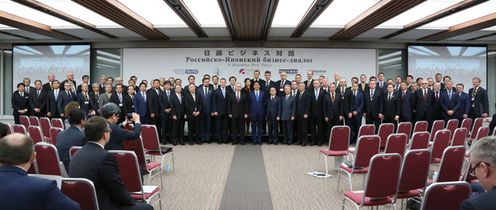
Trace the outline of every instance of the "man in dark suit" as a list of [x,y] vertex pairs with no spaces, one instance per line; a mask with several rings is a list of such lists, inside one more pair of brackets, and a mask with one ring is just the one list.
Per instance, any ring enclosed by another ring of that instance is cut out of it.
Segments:
[[433,112],[432,110],[433,116],[433,120],[439,120],[443,119],[443,115],[444,111],[442,104],[442,92],[440,83],[436,82],[433,86],[433,94],[434,98],[433,103]]
[[48,99],[47,100],[47,116],[51,118],[58,118],[60,117],[60,113],[63,113],[64,110],[59,110],[57,105],[59,98],[61,90],[60,89],[60,84],[58,80],[54,80],[52,83],[52,88],[49,90],[47,92]]
[[265,91],[263,92],[268,91],[264,89],[265,85],[265,81],[264,80],[260,78],[260,72],[257,68],[254,72],[254,77],[255,78],[251,79],[251,89],[255,88],[253,87],[255,82],[258,82],[260,86],[260,90]]
[[69,165],[70,161],[69,152],[70,148],[74,146],[83,146],[87,143],[83,132],[83,128],[85,124],[85,119],[86,117],[84,112],[80,110],[74,110],[70,112],[68,118],[70,127],[65,130],[61,132],[57,135],[56,144],[57,149],[60,160],[63,162],[65,169],[69,170]]
[[351,90],[346,93],[344,107],[344,113],[346,116],[348,124],[351,128],[351,132],[350,137],[351,135],[350,143],[355,143],[357,139],[358,132],[361,125],[364,107],[364,97],[362,92],[358,90],[359,88],[358,83],[354,82],[356,83],[352,83]]
[[210,143],[211,132],[212,114],[212,107],[213,91],[213,87],[210,87],[210,80],[207,78],[203,78],[202,81],[202,86],[201,84],[199,88],[198,86],[197,92],[201,95],[202,99],[202,112],[200,116],[200,121],[202,125],[200,126],[201,136],[202,142]]
[[288,80],[287,79],[287,73],[283,71],[284,72],[280,72],[280,80],[277,81],[276,84],[278,91],[277,95],[281,97],[284,96],[284,87],[287,85],[291,86],[291,82]]
[[289,86],[285,86],[284,89],[284,94],[285,94],[281,99],[281,113],[280,118],[282,127],[283,141],[285,144],[289,145],[293,143],[293,122],[295,118],[295,97],[291,95],[291,87]]
[[229,94],[233,92],[234,92],[234,88],[236,83],[237,83],[237,78],[233,76],[229,77],[229,85],[226,86],[226,90],[227,90]]
[[134,127],[132,131],[122,129],[128,121],[124,121],[123,125],[117,124],[118,122],[121,111],[119,107],[111,102],[102,107],[101,114],[108,122],[109,126],[112,131],[110,138],[108,142],[105,146],[106,150],[123,150],[122,142],[128,140],[135,140],[139,138],[141,134],[141,124],[139,115],[133,112],[131,116],[131,120],[134,124]]
[[376,86],[385,93],[387,92],[387,82],[385,81],[385,77],[383,72],[380,72],[377,76],[377,82]]
[[88,84],[84,83],[83,82],[80,86],[81,90],[80,91],[77,95],[76,99],[79,104],[81,108],[84,112],[86,116],[93,116],[95,113],[96,112],[92,109],[91,102],[90,94],[88,92]]
[[402,82],[401,81],[400,86],[399,94],[401,106],[400,113],[400,122],[412,122],[413,124],[413,119],[412,115],[413,110],[412,107],[414,107],[415,103],[415,96],[410,90],[409,91],[406,82]]
[[[276,82],[272,81],[271,78],[271,72],[269,71],[265,71],[264,74],[265,82],[263,87],[260,88],[264,91],[265,96],[265,100],[268,101],[269,93],[270,88],[276,86]],[[267,133],[267,123],[265,119],[263,122],[262,129],[262,133],[265,134]],[[277,91],[277,88],[276,89]]]
[[100,91],[100,87],[97,83],[93,83],[92,85],[92,89],[89,94],[90,102],[90,107],[91,111],[89,112],[93,112],[95,116],[96,115],[99,113],[99,101]]
[[53,88],[52,84],[55,79],[55,75],[53,73],[49,73],[47,77],[48,81],[47,83],[43,84],[42,90],[46,92],[53,90]]
[[172,143],[170,134],[172,129],[172,124],[170,123],[171,103],[171,96],[172,92],[171,87],[172,87],[170,81],[166,80],[168,81],[165,81],[163,86],[165,91],[161,91],[159,96],[161,115],[161,121],[162,129],[160,133],[161,137],[161,143],[163,144]]
[[134,109],[136,113],[140,115],[141,122],[145,123],[143,124],[148,124],[148,112],[147,97],[146,90],[147,86],[145,83],[141,83],[139,86],[139,90],[135,96],[134,101]]
[[126,108],[125,104],[129,103],[126,100],[129,98],[125,98],[125,93],[123,92],[123,88],[122,84],[118,84],[116,85],[115,86],[115,92],[111,94],[110,100],[109,102],[116,104],[119,108],[121,112],[120,112],[118,121],[116,122],[118,123],[122,123],[127,117],[128,111]]
[[96,192],[100,209],[111,210],[125,209],[142,210],[152,210],[153,207],[144,203],[136,203],[127,191],[121,179],[117,162],[113,155],[104,149],[111,136],[111,132],[114,132],[105,118],[97,116],[89,119],[86,124],[84,132],[88,143],[81,149],[77,152],[71,160],[69,170],[71,177],[78,178],[86,178],[93,182]]
[[384,108],[384,99],[382,90],[376,89],[376,82],[373,80],[371,80],[368,85],[369,87],[365,93],[364,103],[365,107],[365,113],[366,123],[369,124],[375,124],[376,130],[377,131],[381,122],[383,118]]
[[467,118],[471,107],[471,101],[470,96],[466,93],[464,91],[464,86],[462,83],[458,83],[456,86],[458,98],[458,103],[457,101],[458,107],[457,112],[456,110],[454,114],[455,116],[454,117],[459,120],[459,124],[461,124],[462,120],[465,118]]
[[341,121],[343,120],[343,112],[342,101],[340,93],[336,91],[336,86],[333,82],[329,86],[328,94],[327,92],[324,97],[324,102],[323,106],[325,111],[324,114],[324,118],[326,123],[325,130],[325,139],[329,139],[331,129],[336,125],[342,125]]
[[261,86],[259,82],[255,82],[254,85],[254,90],[249,93],[249,97],[248,101],[250,105],[249,113],[249,117],[251,121],[252,137],[253,144],[261,144],[262,133],[261,135],[263,121],[264,117],[264,107],[265,103],[264,96],[264,92],[260,90]]
[[464,201],[460,206],[460,210],[492,210],[496,205],[496,199],[494,199],[496,195],[496,174],[495,163],[496,156],[494,152],[496,149],[496,137],[492,136],[485,137],[477,141],[470,149],[470,154],[469,173],[477,178],[478,182],[485,192],[481,192],[479,195],[474,195],[470,198]]
[[308,143],[308,130],[309,124],[308,122],[310,118],[310,109],[311,97],[309,93],[310,91],[309,89],[307,92],[306,87],[307,87],[305,83],[299,83],[298,86],[298,92],[295,101],[295,116],[296,114],[297,131],[298,143],[305,147]]
[[193,75],[189,75],[187,79],[188,80],[188,84],[184,86],[183,91],[184,91],[183,94],[187,94],[189,90],[189,85],[193,84],[194,85],[196,86],[195,81],[195,76]]
[[401,102],[400,98],[402,98],[395,92],[394,91],[394,86],[390,83],[387,87],[384,100],[384,116],[383,123],[392,123],[396,126],[397,122],[399,121],[401,109]]
[[269,94],[266,105],[267,106],[266,111],[266,118],[265,116],[268,126],[268,141],[269,145],[270,143],[277,144],[278,142],[278,125],[280,120],[281,110],[281,99],[276,95],[277,93],[277,88],[272,86],[269,90]]
[[241,92],[241,83],[236,83],[234,91],[229,97],[228,104],[228,115],[230,119],[231,117],[232,123],[232,136],[233,140],[232,144],[237,144],[238,142],[243,145],[245,136],[245,122],[248,117],[248,97],[245,92]]
[[429,122],[429,125],[431,125],[433,121],[432,113],[433,109],[433,104],[434,96],[433,92],[428,89],[427,84],[428,84],[426,80],[422,80],[421,83],[422,87],[415,92],[415,106],[414,110],[416,117],[416,121],[425,121]]
[[30,107],[31,113],[33,116],[40,117],[45,117],[46,115],[46,111],[47,95],[46,91],[42,91],[42,84],[41,80],[36,80],[35,83],[35,90],[30,93],[29,100]]
[[25,86],[25,92],[26,92],[28,96],[33,92],[35,91],[35,87],[31,86],[31,82],[30,78],[27,78],[27,77],[23,79],[23,82]]
[[182,94],[183,92],[181,85],[175,85],[174,92],[171,96],[171,110],[170,117],[172,121],[172,132],[171,136],[173,145],[179,144],[184,145],[184,127],[185,121],[183,99],[184,98]]
[[25,86],[23,83],[19,83],[18,85],[17,83],[17,89],[13,94],[11,99],[13,111],[14,120],[16,124],[20,124],[19,117],[22,115],[27,115],[29,110],[29,97],[25,91]]
[[127,115],[129,118],[129,114],[132,113],[136,113],[134,107],[134,99],[136,95],[136,86],[128,86],[127,90],[127,94],[124,95],[125,101],[124,99],[125,103],[124,106],[127,111]]
[[201,114],[203,114],[202,96],[197,92],[197,87],[193,84],[189,84],[187,93],[184,96],[184,110],[187,117],[188,125],[188,132],[189,142],[191,146],[195,142],[202,145],[201,136],[201,127],[200,129],[201,123]]
[[31,166],[36,156],[33,150],[34,146],[31,138],[26,135],[16,133],[5,137],[0,140],[0,184],[1,188],[0,193],[0,201],[2,209],[37,210],[80,210],[79,205],[66,196],[57,188],[57,184],[55,180],[51,180],[28,176],[27,172]]
[[473,84],[473,88],[470,88],[468,93],[471,98],[471,107],[469,113],[469,117],[473,119],[480,117],[487,117],[489,112],[488,97],[487,91],[484,88],[480,87],[481,80],[477,76],[472,79]]
[[[367,81],[367,76],[365,74],[361,74],[359,78],[360,80],[359,87],[359,91],[362,91],[364,93],[368,92],[369,85],[365,82]],[[366,95],[365,93],[364,95]]]
[[66,74],[66,80],[62,81],[61,84],[69,83],[70,87],[70,90],[75,93],[77,89],[76,81],[74,79],[74,73],[72,71],[68,71]]
[[212,114],[216,119],[216,130],[217,140],[219,144],[227,142],[229,122],[227,114],[227,106],[228,98],[230,93],[227,90],[225,77],[220,80],[220,87],[215,90],[213,94],[212,103]]
[[307,79],[308,80],[304,81],[305,86],[307,90],[313,90],[313,84],[314,80],[313,78],[314,74],[312,70],[308,70],[306,74],[307,74]]
[[324,97],[325,93],[321,89],[319,80],[314,80],[313,85],[313,91],[310,92],[311,103],[310,104],[310,128],[312,140],[312,145],[320,145],[320,146],[324,143],[325,139],[324,109],[323,104],[324,106]]
[[70,82],[65,82],[64,85],[64,91],[61,91],[59,97],[57,101],[57,105],[58,109],[60,112],[60,116],[64,118],[68,118],[64,115],[65,106],[72,101],[74,101],[76,100],[76,96],[75,92],[72,91],[71,87]]
[[89,76],[87,75],[83,75],[82,78],[82,82],[81,84],[77,86],[77,92],[75,93],[79,93],[77,94],[81,93],[82,89],[82,84],[87,84],[89,87]]
[[453,82],[451,81],[447,81],[445,90],[441,92],[441,104],[443,108],[443,118],[446,122],[451,119],[455,119],[455,113],[456,113],[459,106],[458,103],[458,96],[453,89]]
[[152,84],[152,88],[151,88],[146,92],[147,96],[147,100],[146,100],[148,107],[148,112],[149,114],[148,119],[148,123],[156,126],[157,130],[157,131],[161,131],[160,113],[161,113],[160,107],[159,96],[161,91],[162,91],[160,87],[160,80],[156,79],[154,79]]

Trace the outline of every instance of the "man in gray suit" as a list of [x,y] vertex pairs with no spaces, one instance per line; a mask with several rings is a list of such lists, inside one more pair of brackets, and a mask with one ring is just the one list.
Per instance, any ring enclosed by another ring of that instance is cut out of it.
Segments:
[[293,138],[293,121],[295,118],[295,98],[291,93],[291,88],[289,85],[285,85],[287,86],[284,86],[284,96],[282,99],[281,119],[282,123],[282,127],[283,139],[285,144],[292,144]]
[[105,84],[105,92],[101,94],[100,93],[99,100],[99,110],[101,110],[104,105],[110,102],[110,100],[112,93],[112,85],[110,84]]

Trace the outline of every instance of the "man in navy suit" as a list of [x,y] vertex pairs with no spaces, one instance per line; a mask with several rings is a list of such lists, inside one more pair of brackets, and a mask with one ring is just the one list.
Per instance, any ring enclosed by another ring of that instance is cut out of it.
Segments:
[[[275,82],[271,80],[271,71],[265,71],[264,74],[265,82],[263,87],[261,87],[265,94],[265,100],[268,101],[269,93],[271,87],[275,87]],[[267,121],[265,120],[264,119],[262,129],[262,133],[265,134],[267,133]]]
[[57,181],[38,178],[26,175],[36,155],[33,150],[34,146],[31,138],[26,135],[20,134],[12,134],[5,137],[0,140],[0,184],[1,188],[0,193],[0,198],[1,208],[8,210],[14,209],[19,210],[80,210],[79,205],[63,194],[57,187]]
[[58,80],[54,80],[52,83],[52,87],[48,90],[47,91],[48,94],[46,95],[48,96],[47,101],[47,116],[51,118],[58,118],[60,117],[60,113],[61,113],[65,110],[59,110],[57,104],[58,99],[59,101],[60,92],[62,92],[60,89],[60,84]]
[[475,76],[472,80],[473,84],[473,88],[470,88],[468,93],[471,98],[471,105],[469,113],[469,117],[473,119],[480,117],[488,117],[489,110],[488,99],[487,91],[484,88],[480,87],[481,79]]
[[209,143],[210,143],[211,132],[212,112],[213,87],[211,87],[210,81],[207,77],[202,79],[202,83],[203,84],[198,87],[197,92],[201,95],[202,99],[202,110],[200,118],[201,126],[200,131],[201,129],[201,136],[202,142]]
[[66,118],[68,117],[66,116],[64,116],[64,110],[66,105],[72,101],[74,101],[76,100],[76,96],[75,92],[72,91],[70,82],[65,82],[64,84],[63,82],[64,90],[65,91],[61,91],[59,97],[57,101],[57,105],[58,109],[60,112],[60,116]]
[[232,122],[232,136],[233,140],[232,145],[237,144],[238,142],[242,145],[244,144],[245,132],[245,121],[247,120],[249,111],[248,97],[245,92],[241,91],[241,83],[236,83],[234,90],[229,97],[227,111],[228,109],[228,115]]
[[310,109],[311,97],[309,93],[311,90],[306,91],[306,85],[305,83],[302,83],[298,84],[298,92],[295,101],[295,114],[296,116],[298,143],[305,147],[308,143],[308,127],[309,123],[308,123],[310,116]]
[[345,98],[345,105],[344,110],[346,110],[344,113],[348,119],[347,121],[351,129],[351,138],[350,142],[355,143],[357,139],[358,131],[361,125],[362,121],[363,111],[364,105],[364,101],[363,92],[359,91],[359,87],[357,82],[352,83],[351,89]]
[[441,104],[443,108],[444,112],[443,114],[443,118],[446,122],[450,119],[454,119],[455,117],[455,113],[456,113],[459,106],[458,103],[458,96],[453,89],[453,82],[451,81],[447,81],[445,90],[441,92]]
[[288,80],[287,79],[287,73],[283,71],[283,72],[280,73],[280,80],[276,82],[276,86],[278,91],[277,95],[281,97],[282,96],[284,96],[284,87],[287,85],[291,86],[291,82]]
[[281,109],[281,105],[280,98],[276,95],[277,93],[277,88],[272,86],[269,90],[269,94],[267,103],[266,114],[266,119],[268,126],[268,142],[270,143],[277,144],[278,140],[278,122],[280,121]]
[[400,122],[412,122],[413,124],[412,112],[412,108],[415,104],[415,100],[414,95],[408,88],[407,84],[404,81],[400,83],[400,88],[399,93],[401,106],[400,113]]
[[[131,119],[134,123],[134,127],[132,131],[124,130],[121,126],[121,124],[117,124],[121,111],[119,107],[115,103],[110,102],[102,107],[101,114],[108,122],[109,126],[112,130],[109,141],[105,146],[105,149],[110,150],[123,150],[122,142],[128,140],[136,140],[140,137],[141,133],[141,124],[139,115],[135,113],[132,113]],[[123,124],[125,125],[127,123],[127,119]]]
[[284,94],[285,94],[281,99],[281,113],[280,118],[282,127],[283,141],[285,144],[289,145],[293,143],[293,122],[295,118],[295,97],[291,95],[291,87],[287,85],[287,86],[284,87]]
[[432,113],[433,109],[433,105],[434,95],[432,91],[428,89],[427,84],[428,84],[427,80],[422,80],[421,83],[422,87],[418,89],[415,93],[415,106],[414,110],[416,117],[416,121],[425,121],[429,122],[429,125],[431,125],[433,120]]
[[369,124],[375,124],[376,130],[378,130],[378,128],[381,122],[381,119],[383,119],[384,108],[384,104],[383,100],[384,100],[382,91],[376,88],[376,81],[372,80],[368,83],[369,88],[364,92],[365,96],[365,100],[364,101],[365,107],[366,123]]
[[220,87],[215,90],[213,94],[212,105],[212,115],[216,118],[215,123],[216,121],[216,134],[218,143],[227,143],[229,120],[227,114],[227,105],[229,93],[226,87],[226,78],[222,78],[220,81]]
[[160,131],[161,139],[162,144],[167,144],[168,142],[172,143],[170,134],[172,129],[172,123],[170,122],[171,104],[171,96],[173,91],[171,89],[171,82],[167,80],[164,83],[163,88],[164,86],[164,91],[161,91],[159,97],[161,115],[160,120],[161,118],[162,131]]
[[385,80],[385,77],[383,72],[380,72],[377,76],[378,80],[376,86],[385,93],[387,92],[387,84]]
[[56,145],[60,160],[62,161],[66,169],[68,170],[70,161],[69,152],[70,148],[74,146],[84,146],[86,143],[85,137],[83,132],[83,128],[85,124],[85,113],[81,110],[74,110],[70,112],[68,117],[69,121],[70,127],[63,131],[58,134],[56,141]]
[[11,99],[12,103],[13,113],[14,119],[16,124],[20,124],[19,116],[23,115],[28,115],[29,107],[29,98],[27,93],[25,93],[25,85],[22,83],[18,83],[17,88],[18,90],[14,92]]
[[148,112],[147,97],[146,90],[147,86],[145,83],[141,83],[139,86],[139,90],[136,94],[134,98],[134,109],[137,114],[139,114],[142,123],[146,124],[148,123]]
[[494,199],[496,196],[496,163],[496,153],[494,152],[496,149],[496,137],[492,136],[488,136],[483,138],[479,140],[474,144],[470,150],[470,164],[469,173],[477,178],[479,184],[483,187],[485,191],[466,200],[460,205],[460,210],[491,210],[495,208],[496,204],[496,199]]
[[253,144],[261,144],[261,138],[262,138],[261,134],[264,115],[264,108],[263,108],[265,103],[264,96],[264,92],[260,90],[261,86],[259,82],[256,82],[252,85],[254,86],[254,90],[249,93],[249,100],[248,100],[250,104],[249,115],[250,120],[251,118],[251,122],[252,136]]
[[[100,209],[111,210],[117,210],[121,209],[130,210],[152,210],[153,207],[145,203],[137,203],[128,193],[121,179],[118,165],[114,155],[103,149],[109,141],[114,130],[110,128],[108,121],[102,117],[97,116],[89,119],[86,123],[84,132],[88,143],[73,156],[69,168],[70,176],[76,178],[86,178],[93,182],[95,188]],[[105,113],[105,105],[101,110]],[[117,109],[118,107],[114,104]]]
[[459,120],[459,124],[461,124],[462,120],[465,118],[467,118],[469,113],[471,102],[470,98],[468,94],[464,92],[464,86],[462,83],[458,83],[456,86],[458,98],[458,108],[456,112],[453,114],[455,115],[454,117]]

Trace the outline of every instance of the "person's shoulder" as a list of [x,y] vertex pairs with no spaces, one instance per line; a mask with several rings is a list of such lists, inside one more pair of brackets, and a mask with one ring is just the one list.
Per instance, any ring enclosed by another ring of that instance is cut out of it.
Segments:
[[463,209],[493,209],[494,206],[496,206],[496,199],[494,199],[495,195],[496,195],[496,191],[492,191],[490,192],[485,192],[466,200],[462,203],[462,207],[466,207],[464,208],[460,208]]

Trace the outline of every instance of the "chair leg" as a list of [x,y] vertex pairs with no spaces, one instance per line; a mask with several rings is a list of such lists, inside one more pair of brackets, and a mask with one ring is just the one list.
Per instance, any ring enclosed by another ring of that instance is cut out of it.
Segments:
[[328,169],[328,157],[327,156],[323,157],[325,158],[325,165],[326,175],[328,175],[329,174]]
[[345,208],[345,203],[346,199],[344,197],[342,204],[342,210],[346,209]]
[[149,170],[148,178],[148,182],[151,186],[152,180],[152,173],[154,172],[150,171]]
[[175,171],[175,163],[174,156],[174,152],[171,152],[172,166],[173,171]]
[[391,203],[392,207],[393,210],[396,210],[396,206],[395,203]]
[[341,172],[339,169],[337,176],[338,176],[337,187],[337,192],[339,192],[340,183],[341,173],[339,172]]
[[349,178],[348,182],[349,180],[350,191],[354,191],[352,189],[352,178],[351,173],[348,173],[348,180]]

